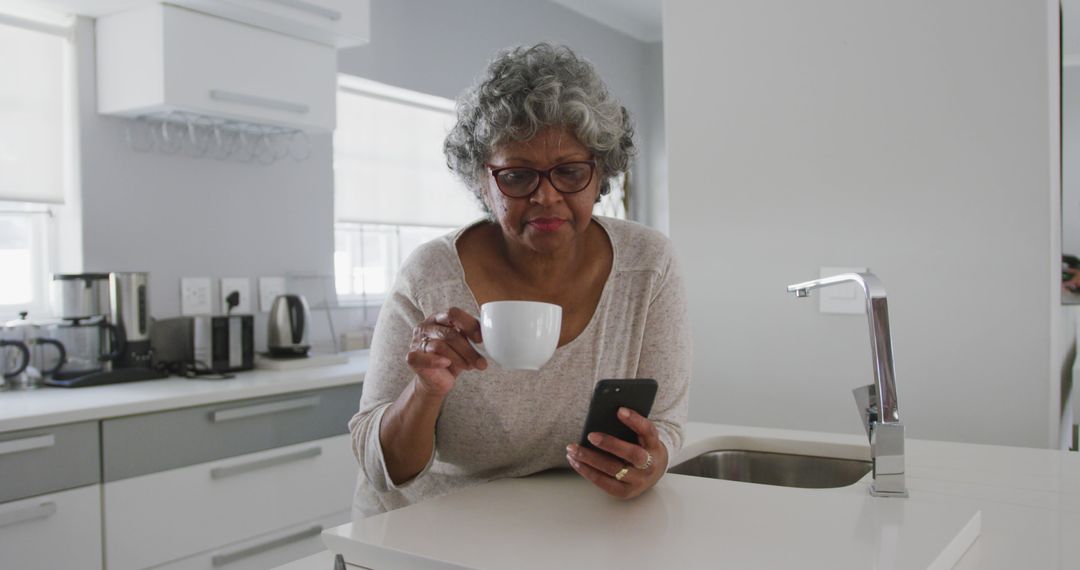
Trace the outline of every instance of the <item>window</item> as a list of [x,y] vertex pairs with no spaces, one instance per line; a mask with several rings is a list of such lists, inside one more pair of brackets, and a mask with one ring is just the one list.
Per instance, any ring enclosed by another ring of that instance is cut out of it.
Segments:
[[[447,168],[442,151],[444,138],[455,120],[453,101],[397,88],[350,76],[340,75],[337,103],[338,124],[334,137],[335,207],[335,283],[339,301],[343,303],[380,303],[388,292],[401,263],[417,246],[480,218],[484,214],[472,194]],[[612,180],[612,192],[602,198],[594,210],[599,215],[626,218],[624,176]]]
[[401,263],[419,245],[479,218],[483,213],[473,196],[447,168],[442,152],[443,141],[454,120],[453,101],[417,93],[349,76],[340,76],[338,95],[338,125],[334,140],[335,200],[335,271],[336,291],[341,302],[380,302],[388,291]]
[[71,188],[71,146],[73,142],[73,102],[71,65],[70,18],[25,8],[18,13],[14,5],[0,10],[0,53],[10,57],[0,57],[0,77],[19,79],[0,82],[0,276],[0,322],[12,318],[20,311],[28,311],[35,315],[48,315],[49,274],[58,265],[56,215],[65,215],[63,204]]

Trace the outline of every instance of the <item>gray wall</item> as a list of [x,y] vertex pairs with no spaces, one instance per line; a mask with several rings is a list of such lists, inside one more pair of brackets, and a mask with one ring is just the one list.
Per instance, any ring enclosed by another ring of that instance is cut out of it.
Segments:
[[[124,141],[125,120],[96,114],[93,21],[79,21],[78,46],[81,177],[83,212],[83,265],[86,271],[133,270],[151,271],[151,312],[157,317],[179,315],[179,279],[184,276],[250,277],[254,296],[258,277],[296,272],[333,273],[333,185],[331,137],[315,136],[312,158],[300,163],[287,160],[268,166],[132,151]],[[372,42],[341,53],[340,68],[344,72],[431,94],[454,97],[474,80],[497,48],[543,39],[566,42],[597,64],[612,88],[636,115],[650,116],[645,123],[654,127],[663,111],[658,94],[661,75],[657,46],[640,42],[548,2],[483,0],[408,1],[375,0],[372,4]],[[339,330],[357,326],[363,319],[358,311],[343,311],[334,319]],[[317,334],[326,331],[325,319],[316,318]],[[261,343],[263,324],[257,323]]]
[[[1063,70],[1062,85],[1063,92],[1062,151],[1063,156],[1062,171],[1063,253],[1080,256],[1080,67],[1071,67]],[[1075,34],[1080,37],[1080,30],[1076,30]],[[1075,301],[1080,301],[1075,297],[1071,297]]]
[[641,42],[623,33],[599,24],[557,4],[534,0],[372,0],[372,27],[370,44],[342,51],[339,57],[339,71],[396,86],[453,99],[474,83],[496,52],[507,47],[545,41],[566,44],[594,64],[613,92],[631,112],[635,122],[640,155],[632,175],[641,198],[635,206],[635,218],[657,227],[665,227],[667,212],[651,210],[654,195],[666,193],[662,176],[663,144],[662,63],[659,44]]
[[1056,445],[1060,391],[1058,332],[1056,186],[1056,81],[1050,73],[1052,47],[1056,47],[1056,3],[1003,0],[872,2],[849,0],[708,3],[668,0],[664,14],[664,65],[670,170],[671,234],[686,266],[696,341],[691,419],[841,432],[860,433],[850,389],[872,381],[865,316],[819,315],[816,299],[797,300],[783,289],[789,283],[817,277],[821,266],[868,266],[881,277],[889,293],[901,412],[910,437],[1034,446]]

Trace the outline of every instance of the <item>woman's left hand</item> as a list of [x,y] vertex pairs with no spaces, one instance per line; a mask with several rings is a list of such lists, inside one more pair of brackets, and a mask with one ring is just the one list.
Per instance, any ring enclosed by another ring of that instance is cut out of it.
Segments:
[[627,442],[613,436],[597,432],[589,433],[588,438],[592,444],[607,453],[597,451],[574,444],[567,445],[567,458],[572,468],[585,478],[612,496],[623,499],[634,498],[650,488],[661,478],[666,470],[668,459],[666,448],[659,438],[656,426],[648,419],[627,408],[620,408],[618,415],[620,420],[638,434],[640,445]]

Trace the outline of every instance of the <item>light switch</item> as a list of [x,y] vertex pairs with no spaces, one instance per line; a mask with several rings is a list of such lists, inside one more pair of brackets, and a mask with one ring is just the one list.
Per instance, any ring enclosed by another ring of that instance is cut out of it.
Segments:
[[285,277],[260,277],[258,282],[259,286],[259,310],[263,312],[269,312],[273,302],[277,296],[285,294],[286,282]]
[[[821,313],[840,314],[865,314],[865,297],[857,283],[844,283],[815,290],[819,297],[819,309]],[[822,278],[845,273],[861,273],[869,271],[866,267],[820,267],[820,274]]]
[[208,277],[183,277],[181,281],[181,314],[186,316],[191,315],[207,315],[212,313],[211,279]]

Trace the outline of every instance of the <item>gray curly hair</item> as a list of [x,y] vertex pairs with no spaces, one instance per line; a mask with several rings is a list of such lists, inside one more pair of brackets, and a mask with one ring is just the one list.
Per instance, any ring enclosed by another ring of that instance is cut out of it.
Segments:
[[633,128],[628,111],[609,91],[591,64],[578,56],[568,47],[539,43],[531,47],[521,46],[500,52],[490,64],[478,83],[460,96],[457,102],[457,121],[445,140],[444,151],[448,165],[474,193],[487,213],[492,214],[482,198],[481,182],[485,175],[485,164],[495,147],[508,142],[529,140],[544,128],[552,126],[567,127],[595,156],[601,179],[600,196],[610,192],[611,178],[627,170],[636,151],[633,141]]

